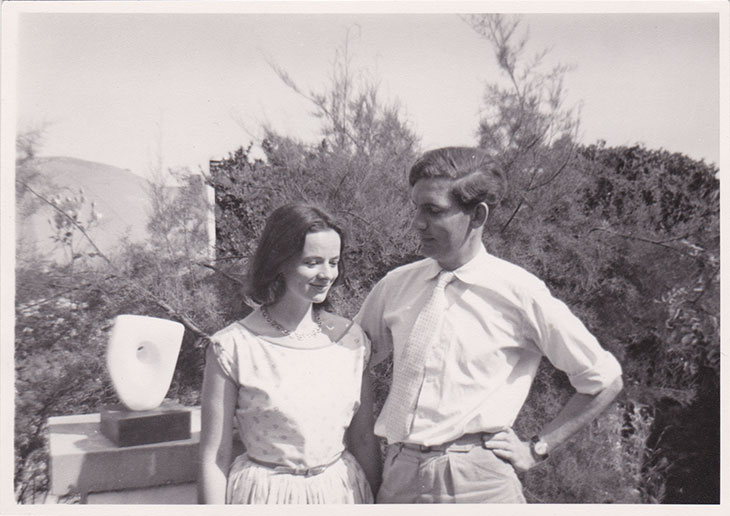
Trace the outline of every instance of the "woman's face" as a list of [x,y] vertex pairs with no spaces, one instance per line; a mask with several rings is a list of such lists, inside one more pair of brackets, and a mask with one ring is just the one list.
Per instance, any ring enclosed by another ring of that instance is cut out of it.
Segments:
[[284,296],[292,296],[310,303],[321,303],[326,299],[328,292],[338,275],[338,266],[340,258],[340,248],[341,242],[339,234],[331,229],[306,234],[301,254],[291,259],[284,267],[282,271],[286,289]]

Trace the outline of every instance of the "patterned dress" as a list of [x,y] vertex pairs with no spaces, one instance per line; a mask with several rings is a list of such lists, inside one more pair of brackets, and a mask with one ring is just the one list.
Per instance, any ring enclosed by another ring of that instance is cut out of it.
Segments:
[[323,332],[321,347],[302,349],[268,341],[252,332],[237,321],[215,334],[211,340],[218,361],[224,372],[238,387],[236,425],[246,452],[234,459],[228,474],[226,502],[233,504],[256,504],[373,503],[373,497],[363,470],[354,457],[345,449],[344,438],[346,430],[359,406],[362,374],[370,355],[370,343],[362,329],[354,322],[337,341],[332,341]]

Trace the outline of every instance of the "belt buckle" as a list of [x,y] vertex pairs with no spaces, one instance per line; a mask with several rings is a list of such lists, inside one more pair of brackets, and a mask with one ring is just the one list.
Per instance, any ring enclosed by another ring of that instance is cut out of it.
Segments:
[[283,473],[287,473],[292,474],[297,476],[301,476],[308,477],[317,475],[323,472],[327,468],[324,466],[318,466],[310,468],[294,468],[282,467],[280,471]]
[[464,453],[468,452],[478,446],[473,443],[454,443],[449,445],[447,449],[448,452]]
[[433,448],[432,446],[419,445],[419,451],[422,453],[429,453],[435,450]]
[[306,477],[318,475],[322,473],[326,470],[327,466],[321,465],[323,466],[318,466],[314,467],[304,470],[303,475]]

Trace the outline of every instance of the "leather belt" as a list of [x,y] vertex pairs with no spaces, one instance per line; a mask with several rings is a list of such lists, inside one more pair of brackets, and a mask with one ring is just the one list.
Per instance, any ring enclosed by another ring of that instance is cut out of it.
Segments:
[[402,448],[417,451],[422,453],[445,452],[467,452],[476,447],[483,447],[483,439],[489,439],[494,433],[485,432],[477,433],[465,434],[454,440],[442,444],[425,446],[427,445],[411,443],[395,443]]
[[297,468],[264,461],[254,458],[249,455],[248,459],[258,465],[273,469],[275,473],[289,474],[308,477],[321,474],[329,467],[331,466],[341,459],[342,454],[338,454],[334,460],[326,464],[308,468]]

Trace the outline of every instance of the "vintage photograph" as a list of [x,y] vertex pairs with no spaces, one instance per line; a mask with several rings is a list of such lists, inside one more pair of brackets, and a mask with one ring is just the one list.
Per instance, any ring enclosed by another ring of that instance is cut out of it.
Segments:
[[719,1],[630,4],[619,2],[435,2],[4,2],[2,6],[2,449],[2,514],[55,513],[69,505],[188,506],[215,504],[347,505],[440,503],[493,504],[499,514],[541,504],[618,504],[627,513],[647,504],[717,510],[721,505],[720,165],[728,166],[728,3]]

